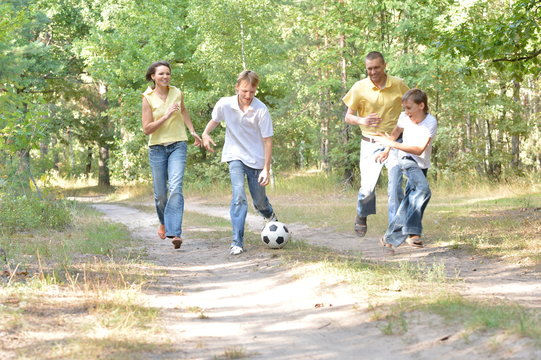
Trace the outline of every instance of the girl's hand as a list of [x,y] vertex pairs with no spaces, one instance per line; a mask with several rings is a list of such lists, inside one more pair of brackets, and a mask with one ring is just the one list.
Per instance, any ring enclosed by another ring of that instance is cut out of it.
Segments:
[[375,155],[375,161],[379,163],[382,163],[386,161],[389,155],[389,149],[388,147],[385,151],[379,152],[379,153]]
[[378,133],[377,136],[373,136],[373,139],[378,143],[388,147],[394,147],[395,141],[393,141],[389,134],[385,133],[386,134]]

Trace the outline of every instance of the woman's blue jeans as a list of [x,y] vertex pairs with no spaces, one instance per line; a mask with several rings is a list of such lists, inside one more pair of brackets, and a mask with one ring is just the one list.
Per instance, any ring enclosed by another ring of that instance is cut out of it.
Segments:
[[153,185],[155,204],[158,217],[161,224],[165,225],[166,237],[180,237],[182,233],[182,224],[184,207],[183,186],[183,178],[186,164],[187,152],[187,142],[180,141],[166,146],[160,145],[154,145],[149,147],[149,157],[153,180]]
[[407,159],[403,158],[398,160],[398,166],[407,178],[406,192],[404,198],[401,203],[393,220],[390,224],[385,234],[385,238],[386,242],[396,247],[402,244],[409,235],[422,235],[422,220],[425,209],[431,197],[431,193],[426,176],[413,159]]
[[273,214],[273,209],[266,195],[265,187],[259,184],[258,179],[261,169],[254,169],[247,166],[242,162],[238,160],[228,161],[232,188],[232,197],[230,207],[230,213],[232,228],[232,245],[243,247],[244,230],[248,207],[247,198],[244,183],[245,176],[255,209],[266,219],[271,218]]

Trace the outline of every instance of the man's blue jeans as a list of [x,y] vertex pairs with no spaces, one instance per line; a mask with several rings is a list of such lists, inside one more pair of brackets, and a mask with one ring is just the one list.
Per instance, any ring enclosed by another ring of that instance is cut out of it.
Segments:
[[431,197],[431,193],[427,179],[423,171],[413,159],[400,159],[398,162],[398,167],[407,178],[406,194],[398,209],[395,219],[390,223],[385,235],[386,242],[396,247],[402,244],[409,235],[422,235],[422,220],[425,209]]
[[265,187],[259,184],[258,179],[261,169],[254,169],[247,166],[242,162],[238,160],[228,162],[232,188],[232,197],[230,207],[230,213],[232,228],[232,245],[243,247],[244,232],[245,220],[247,215],[248,207],[247,198],[245,190],[244,182],[245,176],[248,182],[248,186],[255,209],[265,218],[270,218],[273,214],[273,209],[266,195]]
[[361,186],[358,193],[357,211],[357,215],[361,217],[365,217],[376,213],[376,197],[375,188],[384,164],[388,170],[388,224],[392,222],[402,200],[404,196],[402,188],[402,172],[397,166],[397,151],[393,149],[389,154],[388,158],[383,164],[375,161],[375,156],[386,148],[380,144],[368,142],[369,141],[361,141],[360,158],[360,166]]
[[182,233],[182,224],[184,207],[183,186],[183,178],[186,164],[187,150],[187,142],[181,141],[166,146],[160,145],[154,145],[149,148],[149,158],[152,171],[154,196],[156,209],[160,224],[165,224],[166,237],[180,237]]

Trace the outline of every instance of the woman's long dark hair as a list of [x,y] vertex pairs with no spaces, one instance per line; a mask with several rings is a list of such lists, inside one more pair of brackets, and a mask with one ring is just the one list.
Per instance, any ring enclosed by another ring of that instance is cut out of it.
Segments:
[[171,67],[169,63],[165,61],[158,61],[153,63],[148,67],[145,77],[147,81],[152,81],[154,84],[155,86],[155,83],[152,78],[151,75],[155,74],[156,68],[160,66],[164,66],[168,67],[171,72]]

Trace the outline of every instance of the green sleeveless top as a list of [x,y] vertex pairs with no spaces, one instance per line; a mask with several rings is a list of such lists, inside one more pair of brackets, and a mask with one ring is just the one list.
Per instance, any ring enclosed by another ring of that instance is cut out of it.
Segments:
[[[167,121],[149,136],[149,146],[156,145],[173,143],[179,141],[188,141],[186,128],[181,111],[176,111]],[[155,121],[165,115],[170,106],[175,103],[180,103],[182,99],[182,92],[177,88],[169,85],[169,90],[167,98],[165,102],[157,95],[151,87],[148,87],[146,91],[141,95],[146,98],[152,109],[153,121]]]

